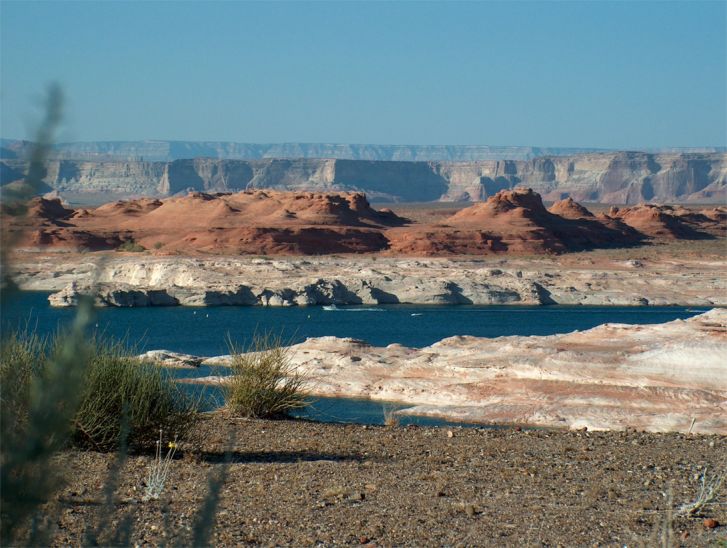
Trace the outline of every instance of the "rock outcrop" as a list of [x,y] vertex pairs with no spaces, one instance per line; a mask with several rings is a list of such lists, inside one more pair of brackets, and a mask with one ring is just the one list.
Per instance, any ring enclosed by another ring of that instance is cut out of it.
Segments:
[[[492,339],[463,336],[449,338],[419,350],[395,344],[383,348],[370,346],[361,341],[331,337],[313,338],[290,348],[291,363],[311,378],[310,389],[317,395],[367,398],[413,405],[403,413],[436,416],[451,420],[593,430],[620,430],[628,428],[658,432],[685,432],[727,434],[727,311],[716,309],[689,319],[654,325],[605,324],[586,331],[543,337],[503,337]],[[224,365],[230,358],[224,357],[205,360],[202,364]],[[225,378],[207,377],[195,382],[219,383]]]
[[[605,152],[515,160],[504,158],[466,162],[420,161],[393,161],[301,158],[293,159],[226,160],[213,158],[178,159],[166,162],[141,161],[137,155],[133,159],[96,161],[56,159],[48,162],[45,183],[63,193],[134,196],[166,196],[190,190],[226,192],[254,188],[301,191],[363,191],[372,199],[391,202],[464,201],[481,201],[500,191],[522,186],[532,187],[549,202],[571,197],[579,201],[613,204],[637,204],[643,202],[678,203],[725,203],[727,199],[727,154],[721,152],[681,153]],[[21,158],[0,159],[0,172],[2,184],[17,180],[27,168],[27,162]]]
[[614,207],[609,212],[609,217],[623,222],[647,237],[665,239],[708,239],[715,236],[727,236],[727,207],[723,206],[701,212],[678,206],[656,206],[649,204],[644,204],[637,206],[619,209]]

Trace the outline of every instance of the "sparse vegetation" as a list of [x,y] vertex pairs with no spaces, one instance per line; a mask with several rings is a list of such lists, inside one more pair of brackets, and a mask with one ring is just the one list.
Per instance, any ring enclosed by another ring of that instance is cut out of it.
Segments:
[[116,248],[116,251],[123,252],[141,252],[146,251],[146,248],[139,244],[133,240],[129,240],[124,242]]
[[400,422],[399,417],[397,414],[397,409],[393,406],[385,403],[382,407],[384,425],[390,427],[394,427],[398,426]]
[[146,488],[144,498],[146,500],[158,499],[164,490],[165,485],[168,477],[172,461],[176,452],[177,446],[177,438],[169,442],[166,454],[162,458],[163,430],[159,429],[159,438],[156,443],[156,451],[155,458],[150,467],[146,483]]
[[[71,422],[80,402],[79,386],[85,372],[86,362],[83,332],[91,313],[89,300],[83,300],[73,326],[63,343],[52,356],[48,354],[48,340],[31,335],[25,337],[14,334],[5,335],[0,347],[0,384],[2,388],[0,434],[2,441],[0,456],[1,507],[0,522],[0,544],[5,545],[12,541],[19,530],[31,516],[35,516],[38,508],[49,500],[63,483],[63,476],[52,459],[66,443],[71,429]],[[41,529],[34,527],[27,544],[42,544]],[[6,286],[3,297],[8,297]]]
[[125,406],[129,409],[129,447],[151,447],[155,442],[159,427],[183,440],[193,426],[197,411],[197,402],[182,392],[168,371],[153,364],[142,362],[130,356],[129,351],[122,343],[94,340],[91,345],[90,356],[81,405],[74,421],[74,438],[77,444],[99,450],[112,450],[117,447],[121,425],[119,419]]
[[158,250],[162,248],[164,244],[161,242],[155,242],[154,246],[153,246],[155,250]]
[[268,335],[255,335],[246,353],[233,347],[231,351],[232,357],[232,373],[225,387],[227,407],[235,414],[248,417],[267,418],[285,416],[292,410],[307,406],[307,397],[305,391],[306,377],[295,369],[290,360],[289,350],[278,337]]
[[690,503],[683,504],[679,509],[679,513],[691,516],[697,515],[706,508],[711,505],[719,504],[725,482],[727,478],[727,461],[725,461],[720,468],[711,473],[708,468],[704,470],[699,481],[699,489],[694,501]]

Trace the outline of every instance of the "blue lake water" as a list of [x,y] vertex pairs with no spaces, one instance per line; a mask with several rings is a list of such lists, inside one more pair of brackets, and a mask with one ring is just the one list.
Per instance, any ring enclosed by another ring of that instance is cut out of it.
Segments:
[[[377,346],[399,343],[411,347],[424,347],[449,336],[464,335],[491,337],[518,335],[549,335],[587,329],[606,322],[629,323],[657,323],[686,318],[708,310],[708,308],[591,306],[447,306],[387,305],[374,307],[360,306],[341,307],[333,312],[319,307],[199,307],[99,308],[96,319],[97,329],[108,335],[133,341],[139,350],[164,349],[204,356],[228,354],[228,338],[238,345],[244,345],[255,332],[270,332],[283,338],[285,342],[298,343],[309,337],[330,336],[358,338]],[[49,307],[46,292],[19,292],[1,304],[2,327],[29,325],[41,333],[48,333],[69,322],[75,314],[74,309]]]
[[[266,308],[262,307],[195,307],[99,308],[93,327],[103,334],[133,342],[138,352],[154,349],[164,349],[204,356],[229,354],[229,340],[239,347],[244,347],[255,332],[279,335],[285,342],[298,343],[309,337],[330,336],[358,338],[378,346],[398,343],[412,347],[424,347],[449,336],[466,335],[489,337],[520,335],[549,335],[587,329],[608,322],[635,324],[659,323],[690,317],[709,309],[677,307],[505,306],[445,306],[389,305],[340,307],[335,311],[319,307]],[[47,292],[19,292],[1,302],[2,329],[30,327],[40,334],[49,334],[71,321],[75,313],[74,309],[58,309],[48,306]],[[321,398],[298,416],[316,420],[379,424],[383,422],[382,403],[362,400]],[[173,371],[177,377],[195,377],[228,372],[224,369],[203,368]],[[402,417],[401,424],[444,425],[451,423],[420,417]],[[221,397],[218,390],[206,388],[212,405]],[[199,389],[189,385],[191,391]]]

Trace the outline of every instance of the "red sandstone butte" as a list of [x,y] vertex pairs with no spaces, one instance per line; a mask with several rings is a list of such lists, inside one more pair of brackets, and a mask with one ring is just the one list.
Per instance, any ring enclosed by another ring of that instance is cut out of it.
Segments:
[[727,208],[722,207],[701,211],[675,206],[643,205],[621,209],[612,208],[608,215],[595,215],[568,197],[546,209],[539,195],[529,189],[502,190],[487,200],[465,208],[435,224],[416,223],[400,217],[386,209],[378,211],[371,207],[363,193],[286,192],[263,190],[213,194],[194,192],[186,196],[163,199],[145,198],[108,203],[97,208],[69,208],[58,199],[33,198],[24,214],[19,215],[8,205],[3,205],[3,226],[23,247],[101,250],[115,249],[127,242],[133,242],[158,253],[261,254],[317,254],[386,252],[393,255],[421,256],[560,253],[596,248],[633,246],[652,239],[705,239],[725,235]]

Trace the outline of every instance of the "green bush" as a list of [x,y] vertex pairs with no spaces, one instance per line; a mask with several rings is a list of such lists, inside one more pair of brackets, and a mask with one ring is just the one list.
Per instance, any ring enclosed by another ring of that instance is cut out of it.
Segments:
[[145,247],[137,243],[133,240],[129,240],[124,242],[116,248],[116,251],[123,252],[142,252],[146,250]]
[[[118,448],[123,416],[128,424],[128,445],[139,448],[154,446],[160,428],[181,439],[187,435],[194,424],[197,410],[196,402],[182,392],[167,371],[153,364],[142,362],[131,356],[129,351],[121,342],[102,340],[94,338],[86,343],[87,364],[78,388],[79,403],[70,425],[71,440],[79,447],[108,451]],[[50,339],[43,339],[33,334],[12,332],[3,338],[0,367],[3,390],[2,406],[3,421],[12,420],[16,435],[20,435],[27,420],[33,379],[44,376],[48,362],[61,352],[65,337],[60,335]]]
[[32,380],[44,373],[42,365],[48,361],[48,340],[31,333],[11,332],[4,336],[0,345],[0,380],[2,388],[0,394],[0,408],[2,413],[4,442],[9,437],[18,439],[27,428],[30,410]]
[[85,380],[81,404],[74,420],[74,439],[77,445],[102,450],[112,450],[118,446],[121,424],[120,418],[126,409],[129,432],[128,444],[133,447],[152,447],[157,441],[159,428],[183,440],[194,424],[198,405],[180,389],[167,370],[151,363],[141,361],[129,355],[128,349],[121,342],[93,340]]
[[226,405],[233,414],[257,418],[272,418],[286,416],[290,411],[308,405],[307,395],[305,391],[306,377],[298,372],[295,367],[291,364],[289,350],[279,338],[268,335],[256,335],[247,351],[243,353],[233,346],[231,350],[232,360],[231,365],[232,373],[224,386]]

